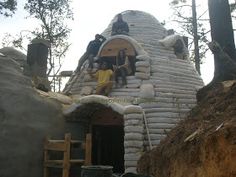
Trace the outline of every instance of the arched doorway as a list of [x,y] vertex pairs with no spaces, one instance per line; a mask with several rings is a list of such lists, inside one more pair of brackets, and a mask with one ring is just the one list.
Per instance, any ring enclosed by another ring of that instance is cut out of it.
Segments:
[[94,113],[94,114],[91,120],[92,145],[92,163],[95,165],[109,165],[113,166],[113,172],[118,173],[123,173],[124,171],[124,135],[123,116],[115,112],[110,108],[104,108]]
[[[103,97],[99,96],[101,102],[97,103],[91,100],[85,103],[81,103],[76,106],[71,112],[68,116],[68,120],[79,123],[82,129],[77,131],[84,135],[88,134],[92,134],[92,142],[91,140],[92,148],[91,157],[92,165],[108,165],[113,166],[113,173],[124,173],[124,121],[122,113],[115,112],[116,108],[112,108],[109,105],[108,107],[109,101]],[[86,96],[90,98],[93,96]]]

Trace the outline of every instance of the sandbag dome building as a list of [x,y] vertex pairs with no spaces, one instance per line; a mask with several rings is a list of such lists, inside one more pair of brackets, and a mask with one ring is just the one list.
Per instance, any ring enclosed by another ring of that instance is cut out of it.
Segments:
[[83,123],[85,127],[84,131],[92,134],[92,160],[93,164],[112,165],[115,172],[134,171],[138,160],[142,152],[159,144],[160,140],[165,137],[167,132],[189,112],[196,104],[196,91],[203,86],[203,82],[196,71],[192,63],[187,59],[181,58],[175,54],[173,47],[166,47],[160,41],[169,36],[167,30],[151,15],[145,12],[128,10],[128,11],[122,12],[123,18],[129,25],[129,35],[111,35],[112,22],[116,21],[116,17],[110,22],[108,28],[101,34],[107,38],[100,48],[97,57],[107,61],[114,60],[119,50],[125,48],[129,57],[133,73],[127,77],[127,87],[114,87],[108,97],[95,95],[96,85],[96,80],[90,77],[86,70],[88,64],[86,60],[80,69],[76,71],[67,84],[64,90],[65,93],[69,93],[78,100],[74,105],[65,112],[68,120]]

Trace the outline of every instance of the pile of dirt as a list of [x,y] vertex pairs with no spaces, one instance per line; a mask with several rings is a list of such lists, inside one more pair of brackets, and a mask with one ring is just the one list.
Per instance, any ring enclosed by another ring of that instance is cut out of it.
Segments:
[[139,159],[137,171],[142,174],[149,175],[156,177],[189,177],[187,176],[200,177],[206,176],[209,177],[236,177],[236,81],[229,81],[217,84],[199,101],[197,106],[191,111],[189,116],[184,121],[180,122],[178,126],[168,133],[166,138],[160,143],[160,145],[149,152],[146,153]]

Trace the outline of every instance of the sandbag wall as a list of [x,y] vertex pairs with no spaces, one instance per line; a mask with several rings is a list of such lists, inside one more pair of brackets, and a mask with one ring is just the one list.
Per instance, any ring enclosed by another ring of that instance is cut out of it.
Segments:
[[[201,79],[194,68],[192,64],[189,60],[177,59],[175,55],[173,58],[173,48],[168,50],[159,44],[160,50],[154,50],[149,46],[145,46],[147,51],[149,49],[150,59],[150,68],[151,66],[150,75],[151,75],[149,80],[143,80],[141,84],[149,84],[153,85],[155,95],[153,100],[145,101],[139,104],[143,109],[148,123],[148,127],[150,134],[151,143],[155,146],[158,145],[161,139],[166,136],[167,132],[177,124],[196,104],[196,94],[198,89],[204,85]],[[145,147],[148,147],[148,141],[147,134],[145,134],[144,139],[144,143]]]
[[[115,100],[118,101],[117,99],[120,98],[120,100],[119,101],[129,103],[133,101],[135,97],[136,98],[139,97],[139,88],[142,83],[142,80],[133,76],[127,76],[127,83],[126,87],[118,87],[116,88],[114,84],[112,91],[109,96],[111,97],[118,98]],[[78,80],[74,81],[73,86],[70,91],[73,95],[78,94],[82,96],[90,95],[91,94],[95,94],[96,90],[97,81],[93,78],[92,78],[88,75],[87,71],[83,71],[79,76],[80,77],[74,78]],[[119,82],[121,83],[121,81],[119,78]]]
[[[135,172],[137,160],[140,156],[141,151],[145,150],[150,148],[150,144],[154,147],[159,144],[160,140],[166,135],[168,131],[176,125],[188,112],[196,103],[196,93],[198,89],[204,85],[192,64],[189,60],[178,59],[174,52],[173,46],[167,47],[161,44],[160,40],[164,39],[168,34],[167,30],[151,15],[144,12],[131,10],[123,12],[123,19],[128,23],[130,30],[128,36],[124,35],[117,35],[117,38],[121,38],[131,43],[137,53],[135,67],[136,68],[134,76],[127,76],[127,86],[123,87],[113,88],[108,99],[114,99],[115,105],[118,104],[120,108],[124,105],[131,107],[137,107],[136,111],[124,112],[125,126],[125,136],[124,140],[125,152],[125,164],[126,172],[130,171]],[[85,70],[71,78],[67,85],[66,90],[72,93],[72,95],[78,95],[82,96],[94,94],[97,83],[95,79],[91,78]],[[116,16],[102,34],[108,39],[115,36],[110,36],[113,22],[116,21]],[[88,68],[85,62],[84,68]],[[150,142],[148,140],[150,137]]]
[[125,134],[124,139],[124,145],[125,151],[124,158],[125,172],[136,172],[137,161],[138,161],[141,156],[144,149],[143,148],[143,135],[144,131],[143,120],[142,108],[139,106],[129,105],[131,106],[126,106],[124,112],[124,130]]

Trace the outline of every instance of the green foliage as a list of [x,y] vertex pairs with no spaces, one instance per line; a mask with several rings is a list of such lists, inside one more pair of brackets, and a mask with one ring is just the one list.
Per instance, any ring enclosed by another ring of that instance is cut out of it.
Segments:
[[53,75],[56,75],[60,70],[62,63],[62,58],[65,57],[65,54],[69,47],[68,39],[71,29],[69,29],[66,23],[69,20],[73,20],[73,13],[70,7],[70,0],[28,0],[25,5],[25,9],[29,12],[30,16],[38,20],[41,27],[36,29],[31,33],[38,38],[42,38],[48,40],[51,44],[48,62],[50,66],[48,72],[48,76],[53,70]]
[[[31,41],[36,38],[44,39],[50,42],[49,54],[48,61],[49,66],[47,75],[53,75],[52,83],[55,83],[57,74],[60,70],[63,62],[62,62],[68,49],[70,45],[68,42],[69,35],[72,30],[68,28],[67,23],[69,20],[73,20],[73,13],[70,7],[70,0],[27,0],[26,5],[25,3],[24,9],[29,12],[29,17],[33,18],[37,20],[39,25],[32,31],[27,31],[25,30],[16,35],[6,34],[2,42],[2,46],[13,46],[22,49],[26,51],[25,47]],[[11,15],[7,10],[9,10],[12,14],[16,8],[16,0],[7,0],[3,2],[0,2],[0,14],[3,14],[7,16]],[[55,84],[53,86],[55,92]]]
[[16,0],[5,0],[2,2],[0,2],[0,14],[6,16],[6,17],[13,16],[11,15],[15,12],[17,4]]
[[22,50],[26,51],[28,50],[24,47],[28,45],[29,41],[31,41],[33,39],[32,32],[30,31],[25,30],[23,31],[22,31],[18,34],[13,35],[9,33],[5,33],[3,38],[1,42],[3,47],[7,47],[11,46],[11,47],[13,46]]
[[64,21],[67,19],[73,19],[73,14],[71,8],[70,10],[69,1],[67,0],[28,0],[28,1],[25,6],[25,9],[29,12],[30,16],[35,18],[39,20],[41,24],[41,31],[36,31],[36,34],[40,37],[46,37],[46,39],[51,40],[49,41],[53,43],[57,42],[53,40],[55,40],[63,38],[67,38],[70,31]]

